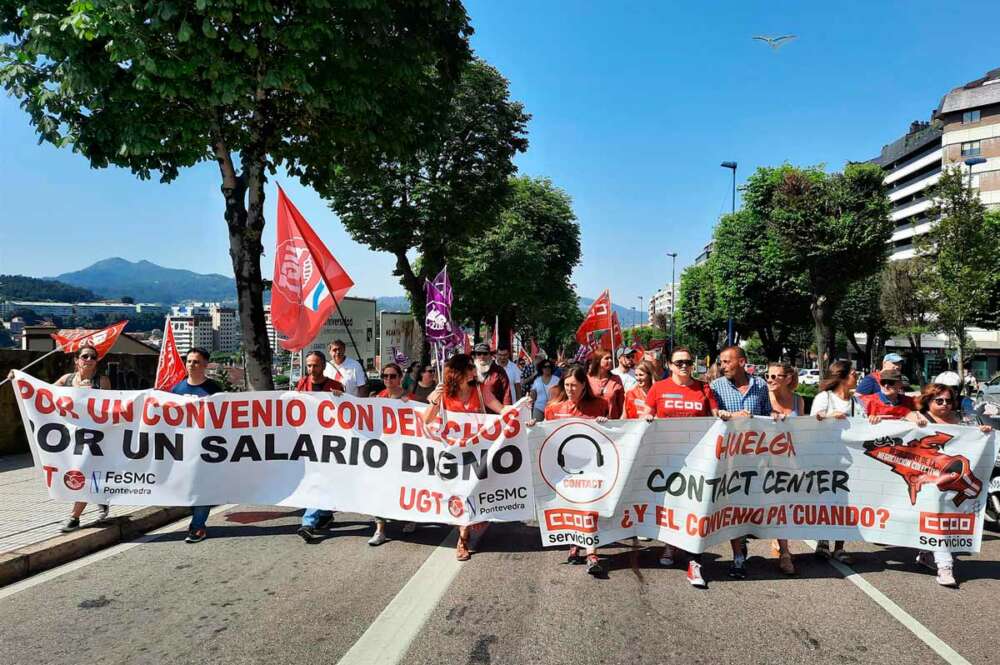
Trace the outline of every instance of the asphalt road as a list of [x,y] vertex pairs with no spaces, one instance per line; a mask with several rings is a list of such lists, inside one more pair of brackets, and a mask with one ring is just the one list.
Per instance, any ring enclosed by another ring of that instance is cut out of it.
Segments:
[[[195,546],[183,543],[184,527],[108,556],[95,556],[0,591],[0,663],[283,663],[396,662],[367,647],[377,643],[397,647],[403,663],[495,664],[504,663],[949,663],[827,562],[816,560],[804,543],[792,543],[800,576],[790,579],[779,574],[766,542],[751,541],[750,580],[728,580],[728,545],[706,554],[707,591],[689,587],[682,568],[660,569],[656,542],[602,549],[611,567],[607,580],[589,578],[582,567],[563,564],[564,550],[541,550],[536,529],[513,524],[491,526],[470,562],[454,565],[450,551],[437,550],[452,529],[427,525],[405,538],[390,524],[391,541],[376,549],[365,545],[372,526],[363,515],[339,514],[329,539],[309,546],[294,535],[301,511],[243,505],[212,516],[209,539]],[[855,545],[861,577],[944,643],[971,663],[998,663],[996,600],[1000,595],[1000,537],[987,532],[982,553],[956,562],[961,590],[939,588],[931,574],[917,570],[911,550]]]

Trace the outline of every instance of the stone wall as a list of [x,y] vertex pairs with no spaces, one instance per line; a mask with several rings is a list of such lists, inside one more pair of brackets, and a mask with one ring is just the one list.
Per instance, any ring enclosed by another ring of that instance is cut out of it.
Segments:
[[[143,356],[126,354],[108,354],[100,363],[99,371],[109,377],[114,389],[142,389],[151,387],[154,381],[158,359],[156,355]],[[28,452],[28,446],[12,386],[8,383],[0,388],[0,456]],[[74,369],[73,359],[69,354],[57,353],[48,357],[26,371],[33,376],[51,382]],[[6,377],[10,369],[18,369],[43,356],[46,352],[11,349],[0,349],[0,380]]]

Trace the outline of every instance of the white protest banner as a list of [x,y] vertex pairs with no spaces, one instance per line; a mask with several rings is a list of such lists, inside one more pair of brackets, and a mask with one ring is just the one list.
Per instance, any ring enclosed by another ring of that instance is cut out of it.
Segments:
[[[996,436],[971,427],[931,425],[922,429],[907,421],[887,421],[873,426],[863,419],[817,421],[809,416],[775,422],[766,418],[735,419],[729,422],[706,418],[660,419],[646,426],[634,421],[547,421],[534,426],[528,436],[536,462],[534,475],[535,501],[544,546],[571,544],[598,546],[634,536],[656,538],[694,553],[716,544],[748,533],[762,538],[861,540],[933,550],[976,552],[980,550],[987,487],[997,450]],[[605,499],[619,497],[610,513]],[[589,441],[577,437],[586,431]]]
[[423,404],[386,399],[362,399],[315,392],[274,392],[222,393],[200,399],[156,391],[109,391],[53,386],[17,371],[14,385],[36,467],[43,471],[51,498],[128,505],[206,505],[240,503],[326,508],[363,513],[393,519],[461,524],[532,519],[531,475],[524,430],[516,410],[499,417],[449,413],[445,424],[426,427],[422,420]]

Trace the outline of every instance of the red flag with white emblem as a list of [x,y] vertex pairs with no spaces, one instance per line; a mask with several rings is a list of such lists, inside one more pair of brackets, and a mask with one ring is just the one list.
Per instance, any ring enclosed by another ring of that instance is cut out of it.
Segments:
[[158,363],[154,389],[165,391],[169,391],[187,376],[184,362],[181,358],[177,348],[171,326],[168,319],[165,326]]
[[344,298],[354,283],[285,194],[279,185],[278,192],[277,235],[272,291],[271,312],[273,328],[287,338],[279,342],[288,351],[298,351],[312,342],[339,302]]
[[107,328],[95,331],[87,330],[69,330],[50,334],[62,351],[66,353],[76,353],[82,346],[92,346],[96,349],[99,359],[104,357],[116,342],[128,322],[123,320]]
[[598,331],[603,330],[610,330],[612,327],[611,308],[611,304],[609,292],[605,290],[598,299],[593,302],[578,330],[576,334],[576,339],[579,344],[587,344],[589,336]]

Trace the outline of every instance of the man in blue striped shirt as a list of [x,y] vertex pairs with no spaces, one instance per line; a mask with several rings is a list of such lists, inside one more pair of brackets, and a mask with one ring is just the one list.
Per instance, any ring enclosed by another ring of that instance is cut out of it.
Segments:
[[[738,346],[731,346],[722,350],[719,357],[720,368],[723,375],[710,384],[718,405],[715,415],[724,420],[728,420],[733,417],[772,416],[772,410],[768,387],[765,381],[759,377],[748,375],[746,371],[747,358],[743,349]],[[746,566],[747,551],[745,538],[737,538],[730,541],[734,559],[729,572],[730,576],[739,579],[745,579],[747,575]]]

